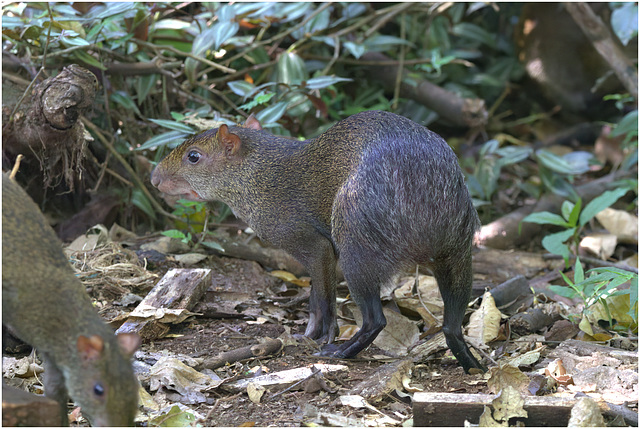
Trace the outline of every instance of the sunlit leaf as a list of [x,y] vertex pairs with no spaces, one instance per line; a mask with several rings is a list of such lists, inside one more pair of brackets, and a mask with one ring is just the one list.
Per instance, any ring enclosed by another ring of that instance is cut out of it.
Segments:
[[275,122],[281,118],[287,110],[289,103],[285,102],[279,102],[263,110],[256,115],[256,117],[263,125]]
[[306,87],[310,89],[319,89],[324,88],[339,82],[352,81],[352,79],[333,76],[320,76],[322,77],[313,78],[309,79],[306,83]]
[[139,147],[136,148],[137,151],[149,149],[155,149],[160,146],[167,146],[170,148],[174,147],[183,142],[190,134],[178,131],[172,131],[161,134],[157,135],[148,140]]

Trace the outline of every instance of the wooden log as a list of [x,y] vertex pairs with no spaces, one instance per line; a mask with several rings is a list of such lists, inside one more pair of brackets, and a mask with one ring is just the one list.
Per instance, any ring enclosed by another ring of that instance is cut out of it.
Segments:
[[[477,424],[485,406],[490,406],[497,395],[475,394],[433,393],[419,392],[414,394],[413,410],[414,416],[414,426],[427,426],[431,427],[438,426],[464,426],[464,420]],[[521,419],[526,426],[566,426],[569,420],[572,408],[577,399],[572,398],[526,396],[524,400],[524,408],[528,413],[528,417]]]
[[30,393],[3,383],[2,388],[2,426],[21,427],[44,427],[59,426],[61,420],[59,404],[52,399]]
[[171,269],[164,276],[141,302],[128,319],[115,333],[137,333],[145,340],[157,338],[165,334],[169,328],[161,321],[135,316],[136,310],[150,307],[177,310],[182,309],[190,311],[202,297],[211,283],[211,269]]

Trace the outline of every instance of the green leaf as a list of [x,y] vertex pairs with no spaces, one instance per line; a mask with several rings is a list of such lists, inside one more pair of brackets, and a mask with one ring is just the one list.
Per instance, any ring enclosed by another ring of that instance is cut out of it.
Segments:
[[616,126],[610,134],[612,137],[623,136],[621,135],[638,136],[638,110],[633,110],[625,115]]
[[79,60],[87,65],[95,67],[101,70],[107,70],[107,68],[95,58],[86,52],[82,50],[73,51],[73,56]]
[[385,51],[393,48],[399,45],[407,45],[411,46],[413,43],[398,37],[377,34],[365,40],[363,44],[367,51]]
[[250,95],[252,91],[254,91],[255,87],[252,83],[242,80],[232,81],[227,83],[228,87],[236,94],[243,97],[246,97]]
[[582,207],[582,199],[578,198],[574,206],[569,215],[568,223],[573,227],[578,225],[578,221],[579,217]]
[[610,191],[607,191],[601,195],[595,198],[585,206],[579,218],[579,225],[583,226],[588,222],[596,215],[603,210],[613,205],[616,201],[627,193],[629,189],[622,188]]
[[191,134],[195,134],[196,132],[194,129],[187,125],[179,122],[169,120],[148,118],[148,120],[156,124],[166,128],[184,133]]
[[623,3],[621,7],[614,9],[611,15],[611,25],[614,31],[622,43],[626,46],[632,38],[638,34],[638,5],[634,2],[630,2],[628,3]]
[[140,104],[144,102],[153,88],[155,88],[156,83],[158,79],[158,74],[151,74],[146,76],[140,76],[136,81],[136,90],[138,102]]
[[200,244],[206,245],[204,246],[217,250],[221,252],[225,252],[225,250],[219,243],[211,241],[204,241]]
[[543,238],[542,243],[543,247],[548,251],[553,254],[560,255],[567,261],[570,254],[568,246],[564,244],[567,240],[571,238],[575,232],[575,227],[564,231],[548,235]]
[[471,40],[476,41],[483,43],[491,48],[496,48],[496,36],[484,29],[474,24],[463,22],[453,26],[451,30],[452,34]]
[[276,94],[274,93],[260,93],[250,102],[244,104],[238,107],[242,110],[248,111],[252,109],[257,106],[268,103]]
[[514,164],[519,163],[523,161],[529,157],[533,152],[532,148],[528,147],[507,146],[507,147],[497,149],[495,153],[501,157],[499,162],[501,166],[505,166]]
[[136,207],[143,211],[150,218],[156,220],[156,213],[151,203],[145,194],[141,190],[136,188],[132,191],[131,198],[131,203]]
[[276,68],[277,73],[276,78],[277,82],[289,84],[298,84],[308,79],[308,74],[303,59],[297,54],[290,52],[284,52],[279,56]]
[[576,260],[574,268],[574,281],[575,283],[579,283],[584,281],[584,271],[581,263],[579,257],[577,257]]
[[150,427],[154,426],[167,427],[188,427],[193,425],[196,420],[195,416],[191,413],[182,411],[178,405],[174,405],[168,412],[159,415],[150,419],[148,423]]
[[187,237],[186,236],[182,231],[175,229],[171,229],[173,230],[169,230],[161,232],[162,235],[172,238],[180,239],[181,240]]
[[236,22],[221,22],[216,24],[211,28],[212,32],[212,40],[213,46],[216,51],[229,39],[237,33],[239,29],[239,24]]
[[148,140],[139,147],[135,148],[136,151],[144,150],[149,149],[155,149],[160,146],[167,146],[171,148],[176,146],[184,141],[190,135],[184,132],[176,131],[171,131],[161,134],[157,135]]
[[350,42],[344,42],[343,45],[348,52],[357,59],[358,59],[366,52],[366,48],[365,46],[361,44],[357,44],[349,41]]
[[529,215],[522,220],[522,222],[527,222],[539,224],[547,224],[560,226],[565,227],[570,227],[572,226],[559,215],[555,214],[545,211],[541,212],[536,212]]
[[276,122],[278,120],[283,116],[289,106],[289,102],[280,102],[268,107],[257,114],[256,117],[263,125]]
[[575,204],[567,200],[565,200],[562,205],[561,208],[561,213],[563,218],[568,222],[571,214],[574,208],[575,208]]
[[352,81],[352,79],[333,76],[323,76],[310,79],[306,82],[306,87],[312,90],[324,88],[339,82]]
[[572,175],[582,174],[588,170],[588,163],[585,163],[585,158],[582,154],[574,155],[569,154],[562,157],[556,155],[544,149],[536,150],[536,156],[539,162],[543,164],[547,168],[555,172],[563,174]]
[[578,295],[577,294],[574,290],[569,287],[565,286],[549,285],[548,288],[550,290],[554,293],[563,297],[572,299],[576,297]]
[[141,114],[136,104],[128,93],[124,91],[118,91],[113,93],[112,93],[110,97],[111,101],[125,108],[125,109],[134,111],[136,114],[141,115]]

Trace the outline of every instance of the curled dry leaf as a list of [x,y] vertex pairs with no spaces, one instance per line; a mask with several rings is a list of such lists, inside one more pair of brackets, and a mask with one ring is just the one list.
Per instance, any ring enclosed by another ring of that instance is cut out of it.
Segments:
[[483,295],[481,307],[471,315],[467,330],[468,336],[486,344],[498,337],[500,330],[500,323],[502,315],[496,306],[492,296],[488,291]]
[[527,418],[528,414],[524,407],[524,399],[518,390],[517,390],[511,386],[506,386],[492,402],[492,404],[494,409],[493,416],[496,420],[508,422],[509,419],[519,417]]
[[612,234],[602,233],[594,233],[586,236],[580,241],[580,248],[589,252],[601,259],[606,260],[614,254],[618,241],[616,236]]
[[249,398],[253,403],[258,404],[260,403],[262,397],[266,390],[264,387],[258,384],[253,383],[249,383],[247,386],[247,393],[249,397]]
[[507,364],[502,364],[497,367],[490,368],[489,372],[490,376],[487,381],[487,385],[491,393],[497,393],[509,386],[520,392],[526,392],[530,381],[528,377],[517,368]]
[[638,244],[638,217],[625,211],[607,208],[596,215],[596,219],[601,223],[606,230],[617,237],[619,242],[633,244]]

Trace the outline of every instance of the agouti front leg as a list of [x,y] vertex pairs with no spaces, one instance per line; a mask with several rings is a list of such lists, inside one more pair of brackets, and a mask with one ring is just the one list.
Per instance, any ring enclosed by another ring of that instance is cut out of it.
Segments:
[[303,244],[288,251],[305,266],[311,277],[311,289],[309,301],[309,321],[304,335],[320,343],[331,343],[338,331],[336,311],[336,293],[337,283],[336,274],[337,258],[331,242],[319,234],[301,241]]
[[341,259],[340,264],[349,288],[351,297],[360,309],[362,316],[362,325],[356,334],[350,339],[341,345],[327,344],[319,355],[341,358],[354,358],[358,353],[371,344],[386,325],[386,319],[384,315],[380,295],[380,286],[390,279],[389,275],[392,271],[375,252],[367,250],[354,243],[344,243],[340,249]]

